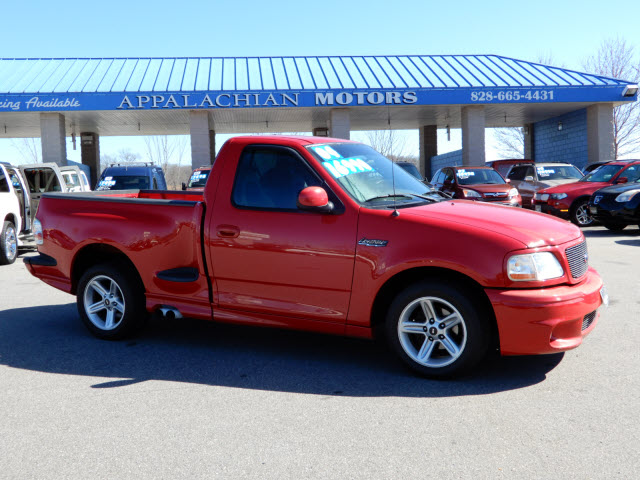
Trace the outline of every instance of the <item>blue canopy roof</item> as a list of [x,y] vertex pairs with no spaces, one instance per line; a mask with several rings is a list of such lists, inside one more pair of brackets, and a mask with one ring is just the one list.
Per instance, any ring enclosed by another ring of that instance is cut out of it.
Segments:
[[225,91],[291,91],[351,89],[404,89],[558,87],[618,87],[627,86],[630,82],[493,55],[422,55],[415,56],[251,57],[223,58],[100,58],[0,59],[0,95],[18,94],[123,93]]

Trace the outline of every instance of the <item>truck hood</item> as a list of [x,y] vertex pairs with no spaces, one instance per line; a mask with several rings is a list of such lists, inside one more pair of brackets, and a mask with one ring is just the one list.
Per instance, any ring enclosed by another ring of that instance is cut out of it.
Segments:
[[534,212],[515,207],[503,206],[465,200],[453,200],[399,210],[401,215],[410,215],[416,217],[416,220],[428,219],[443,223],[452,222],[490,231],[513,239],[520,242],[527,247],[533,248],[543,246],[559,245],[577,239],[582,235],[580,229],[572,224],[549,215]]

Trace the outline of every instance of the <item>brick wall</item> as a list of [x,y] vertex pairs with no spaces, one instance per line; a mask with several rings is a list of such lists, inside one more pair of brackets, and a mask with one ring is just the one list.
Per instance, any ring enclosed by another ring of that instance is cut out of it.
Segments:
[[[573,164],[581,169],[587,165],[588,161],[587,113],[586,108],[534,124],[534,157],[537,162],[565,162]],[[558,122],[562,122],[562,130],[558,130]]]
[[431,157],[431,169],[432,175],[435,174],[438,169],[448,166],[459,166],[463,164],[462,150],[459,150]]

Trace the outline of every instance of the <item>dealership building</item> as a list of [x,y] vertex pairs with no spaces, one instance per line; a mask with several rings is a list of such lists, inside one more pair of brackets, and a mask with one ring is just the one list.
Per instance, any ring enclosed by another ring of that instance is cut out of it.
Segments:
[[[638,99],[636,83],[493,55],[402,55],[394,56],[188,58],[144,58],[0,59],[0,138],[41,137],[43,161],[67,164],[66,137],[80,140],[83,163],[90,166],[94,182],[98,175],[100,136],[190,134],[192,166],[212,164],[215,154],[215,134],[304,132],[348,140],[351,130],[418,129],[421,167],[427,178],[441,164],[482,165],[485,161],[485,128],[524,127],[525,157],[541,161],[567,161],[580,166],[614,157],[613,108]],[[462,130],[462,150],[438,156],[437,129],[456,129]]]

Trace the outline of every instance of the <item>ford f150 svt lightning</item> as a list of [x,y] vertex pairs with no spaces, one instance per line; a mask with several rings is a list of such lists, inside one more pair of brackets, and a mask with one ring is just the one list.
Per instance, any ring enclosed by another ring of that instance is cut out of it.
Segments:
[[184,316],[228,322],[289,328],[362,337],[384,336],[402,360],[421,375],[446,378],[471,369],[493,347],[505,355],[553,353],[574,348],[593,330],[606,295],[599,274],[589,266],[585,238],[576,226],[549,216],[493,204],[444,198],[366,145],[333,138],[265,137],[232,138],[221,148],[203,192],[129,191],[42,196],[34,227],[40,255],[24,259],[31,273],[52,286],[77,296],[79,314],[90,331],[102,339],[121,339],[138,327],[148,312],[161,311],[175,318]]

